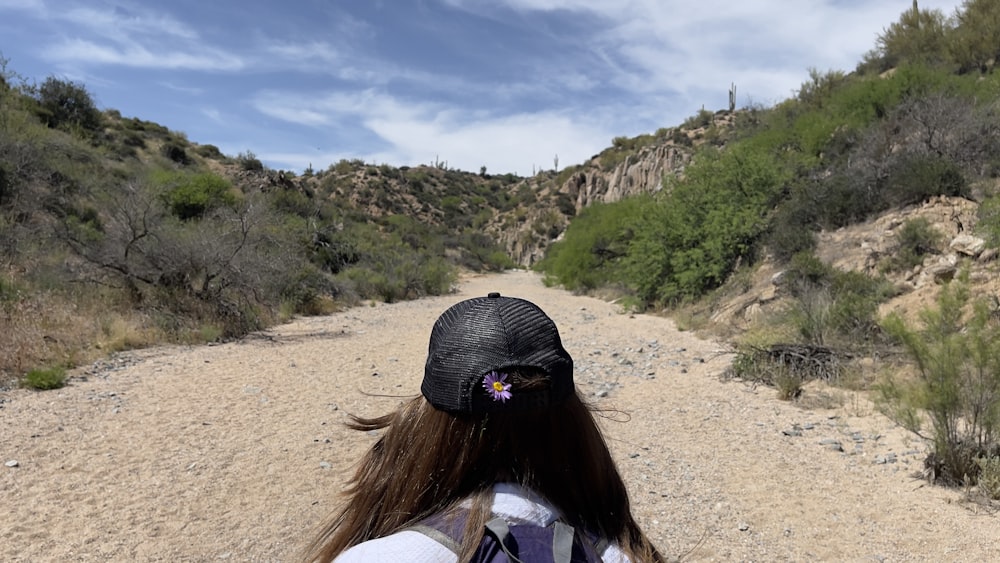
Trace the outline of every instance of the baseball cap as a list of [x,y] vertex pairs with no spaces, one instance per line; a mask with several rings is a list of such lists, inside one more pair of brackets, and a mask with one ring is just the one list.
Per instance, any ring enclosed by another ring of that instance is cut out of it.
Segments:
[[[437,320],[432,328],[421,393],[435,407],[443,411],[469,413],[525,410],[559,403],[574,392],[573,373],[573,360],[563,346],[555,323],[535,304],[523,299],[503,296],[494,292],[485,297],[478,297],[459,302],[446,310]],[[547,388],[527,390],[510,390],[509,372],[527,370],[542,373],[550,379]]]

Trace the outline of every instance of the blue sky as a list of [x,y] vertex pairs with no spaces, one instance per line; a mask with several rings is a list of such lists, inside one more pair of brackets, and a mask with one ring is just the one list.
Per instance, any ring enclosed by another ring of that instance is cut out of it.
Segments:
[[[132,1],[0,0],[0,54],[8,60],[8,69],[38,83],[51,75],[85,84],[101,108],[110,108],[184,132],[191,141],[216,145],[228,155],[251,150],[270,167],[300,171],[311,164],[317,171],[344,158],[397,166],[446,161],[451,168],[528,175],[534,170],[578,164],[609,146],[613,137],[636,135],[679,124],[702,109],[725,109],[731,82],[737,85],[737,106],[770,105],[787,98],[808,78],[809,69],[851,71],[875,42],[877,35],[912,5],[910,0],[291,0],[284,2],[213,0]],[[953,14],[961,0],[920,0],[920,7]]]

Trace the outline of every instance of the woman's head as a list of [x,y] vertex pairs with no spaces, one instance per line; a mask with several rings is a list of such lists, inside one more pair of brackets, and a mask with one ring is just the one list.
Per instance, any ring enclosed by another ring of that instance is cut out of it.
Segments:
[[[574,393],[573,360],[564,348],[556,325],[540,308],[526,300],[501,296],[492,292],[488,297],[468,299],[450,307],[438,318],[431,332],[421,391],[424,397],[438,409],[457,414],[470,414],[490,412],[513,412],[558,404]],[[520,392],[506,388],[508,375],[517,370],[533,373],[548,384]]]
[[494,483],[513,482],[534,490],[558,508],[567,522],[617,542],[630,553],[655,553],[631,517],[627,492],[591,411],[574,390],[572,357],[564,349],[554,322],[529,301],[492,294],[458,303],[443,313],[432,328],[421,395],[403,404],[397,411],[378,418],[354,418],[352,427],[366,431],[384,429],[383,434],[363,458],[347,492],[348,504],[313,546],[324,546],[320,555],[334,555],[355,544],[392,533],[432,515],[454,509],[461,501],[473,500],[463,549],[469,554],[478,542],[475,532],[488,519]]

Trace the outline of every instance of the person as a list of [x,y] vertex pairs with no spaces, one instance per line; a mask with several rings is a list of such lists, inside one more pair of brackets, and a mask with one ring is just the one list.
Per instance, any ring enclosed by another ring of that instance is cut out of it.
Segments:
[[[352,417],[352,429],[384,432],[362,459],[345,493],[347,500],[307,548],[305,560],[344,563],[376,561],[446,562],[484,560],[482,545],[496,523],[502,528],[530,525],[542,530],[558,526],[572,534],[573,554],[590,553],[595,561],[644,563],[665,561],[632,516],[628,493],[592,412],[574,388],[572,358],[564,348],[556,324],[536,305],[526,300],[493,293],[454,304],[441,315],[432,328],[420,395],[402,404],[397,411],[375,418]],[[511,561],[531,561],[507,550],[511,541],[495,540]]]

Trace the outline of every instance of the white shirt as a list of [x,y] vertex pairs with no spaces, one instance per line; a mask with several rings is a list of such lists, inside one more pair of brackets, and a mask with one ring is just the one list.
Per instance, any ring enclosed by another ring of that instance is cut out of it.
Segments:
[[[416,563],[458,563],[457,555],[435,540],[419,532],[413,531],[402,531],[391,535],[367,541],[350,548],[335,559],[334,563],[365,563],[386,561]],[[559,518],[559,513],[550,505],[532,491],[513,484],[502,483],[494,485],[494,497],[493,513],[507,520],[514,519],[545,527],[549,525]],[[618,547],[612,544],[601,554],[605,563],[629,563],[628,559]]]

